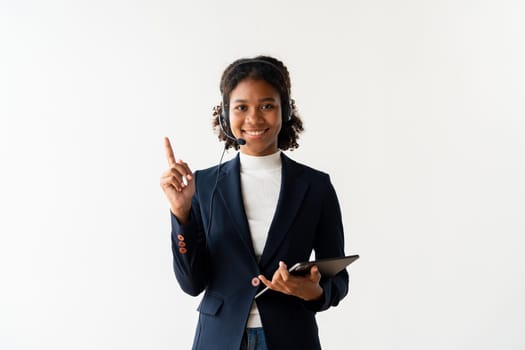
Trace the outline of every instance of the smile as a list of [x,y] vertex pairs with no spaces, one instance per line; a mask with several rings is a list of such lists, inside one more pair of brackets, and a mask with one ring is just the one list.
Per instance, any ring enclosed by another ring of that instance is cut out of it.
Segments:
[[253,136],[258,136],[263,134],[268,130],[266,129],[262,130],[244,130],[243,132],[248,135]]

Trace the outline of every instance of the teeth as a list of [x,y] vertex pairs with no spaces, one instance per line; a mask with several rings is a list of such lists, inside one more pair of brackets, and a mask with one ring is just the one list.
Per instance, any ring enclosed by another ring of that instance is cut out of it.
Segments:
[[260,135],[264,133],[264,130],[260,131],[246,131],[247,134],[252,136],[256,136]]

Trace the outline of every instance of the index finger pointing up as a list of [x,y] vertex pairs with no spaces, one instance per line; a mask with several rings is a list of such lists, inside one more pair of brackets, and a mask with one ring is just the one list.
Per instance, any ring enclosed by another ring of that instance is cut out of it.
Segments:
[[171,168],[175,167],[176,162],[174,154],[172,149],[171,144],[168,137],[165,137],[164,139],[166,155],[167,157],[168,163]]

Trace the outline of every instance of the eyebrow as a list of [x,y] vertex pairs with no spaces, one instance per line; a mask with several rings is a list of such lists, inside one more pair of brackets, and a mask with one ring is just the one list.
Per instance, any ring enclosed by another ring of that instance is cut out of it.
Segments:
[[[259,98],[259,102],[276,102],[276,99],[272,97],[268,97],[260,99]],[[248,100],[242,99],[237,99],[232,102],[234,103],[244,103],[248,102]]]

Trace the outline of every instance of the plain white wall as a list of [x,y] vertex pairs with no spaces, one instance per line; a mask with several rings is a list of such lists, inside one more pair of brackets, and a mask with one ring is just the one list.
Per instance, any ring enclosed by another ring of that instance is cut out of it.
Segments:
[[284,59],[292,74],[293,92],[306,126],[300,148],[288,155],[330,173],[342,204],[348,253],[358,253],[363,257],[351,267],[351,293],[338,307],[318,315],[324,349],[516,349],[525,347],[525,259],[522,253],[525,244],[525,123],[524,118],[525,6],[523,0],[476,1],[402,0],[332,1],[192,1],[44,1],[0,0],[0,349],[189,349],[193,336],[199,299],[182,294],[172,274],[168,207],[157,182],[166,165],[161,137],[171,136],[176,154],[197,169],[217,163],[222,148],[210,130],[211,107],[219,101],[218,81],[224,67],[234,59],[264,53]]

